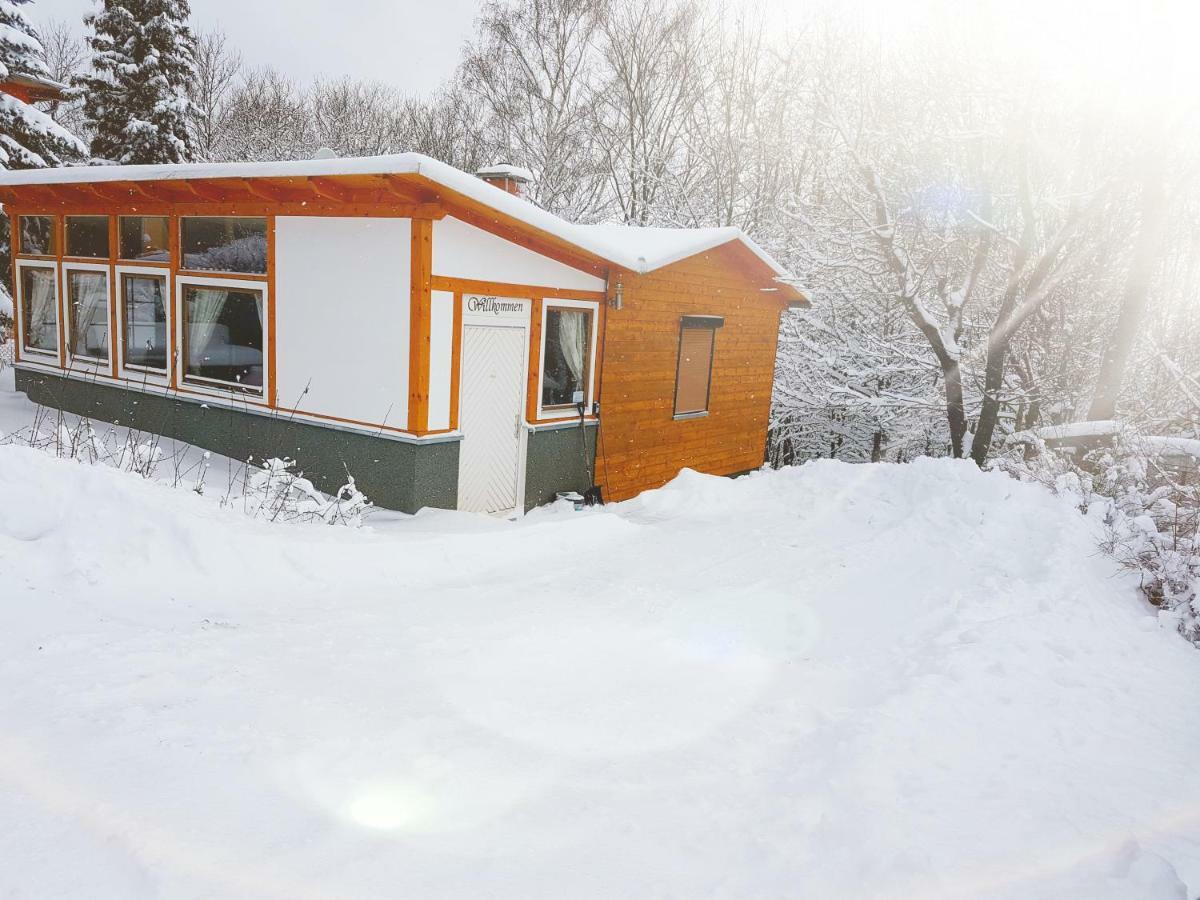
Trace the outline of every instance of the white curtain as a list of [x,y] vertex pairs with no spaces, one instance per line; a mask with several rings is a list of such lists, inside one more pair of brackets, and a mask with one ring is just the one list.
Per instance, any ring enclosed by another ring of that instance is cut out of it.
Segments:
[[561,353],[574,379],[574,384],[582,389],[583,382],[583,369],[586,352],[585,344],[587,336],[587,317],[585,313],[564,311],[559,313],[559,325],[558,334]]
[[28,345],[38,349],[57,350],[57,322],[54,277],[50,270],[29,270],[29,297],[25,298],[30,308],[29,333],[26,338]]
[[218,326],[221,313],[228,298],[228,291],[221,289],[190,288],[191,301],[188,320],[188,370],[199,370],[204,362],[203,356],[214,333]]
[[102,273],[89,273],[74,272],[70,274],[74,307],[72,319],[72,338],[71,349],[74,354],[88,356],[106,356],[108,343],[107,276]]

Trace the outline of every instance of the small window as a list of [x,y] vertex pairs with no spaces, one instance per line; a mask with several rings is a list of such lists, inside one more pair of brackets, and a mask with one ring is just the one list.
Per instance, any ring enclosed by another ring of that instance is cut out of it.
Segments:
[[109,221],[107,216],[67,216],[65,229],[66,239],[66,248],[65,255],[72,257],[107,259],[110,255],[109,236]]
[[264,274],[267,268],[266,218],[232,217],[186,217],[181,220],[182,230],[181,237],[184,269],[196,271],[217,271],[235,273]]
[[167,367],[166,281],[160,276],[135,275],[126,274],[122,280],[122,293],[124,328],[124,362],[125,366],[165,372]]
[[550,308],[546,311],[542,366],[542,389],[541,404],[543,408],[575,405],[575,393],[581,393],[586,401],[588,390],[589,358],[591,330],[591,316],[589,311],[566,308]]
[[24,348],[31,351],[58,354],[58,329],[57,314],[58,308],[54,269],[47,267],[21,266],[21,299]]
[[20,216],[19,253],[24,255],[53,256],[57,254],[57,243],[54,217],[48,216]]
[[190,380],[216,382],[251,393],[261,394],[263,382],[263,295],[260,291],[237,288],[227,288],[214,284],[200,286],[187,284],[184,288],[185,342],[185,376]]
[[724,325],[721,317],[701,316],[684,316],[681,322],[674,410],[675,416],[699,415],[708,411],[716,329]]
[[170,262],[169,239],[169,218],[164,216],[121,216],[119,220],[119,242],[120,258],[126,260]]

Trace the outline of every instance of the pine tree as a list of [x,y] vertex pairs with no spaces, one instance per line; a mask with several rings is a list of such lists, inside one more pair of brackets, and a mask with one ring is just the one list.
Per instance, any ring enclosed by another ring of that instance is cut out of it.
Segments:
[[[8,169],[42,168],[62,164],[86,154],[86,149],[80,141],[45,113],[7,93],[0,93],[0,167]],[[50,75],[45,60],[45,51],[32,25],[20,8],[32,0],[0,0],[0,82],[22,75],[50,81]]]
[[193,107],[186,90],[194,75],[194,36],[186,24],[190,11],[187,0],[103,0],[103,9],[85,19],[95,32],[87,41],[92,50],[92,71],[75,79],[76,89],[83,97],[85,121],[93,134],[91,152],[97,160],[126,164],[174,163],[191,161],[195,156],[188,126]]
[[[7,93],[0,92],[0,169],[29,169],[60,165],[84,157],[88,150],[81,141],[45,113]],[[50,80],[43,45],[21,8],[32,0],[0,0],[0,81],[6,81],[16,75]],[[0,218],[0,332],[12,312],[7,290],[11,272],[9,222],[6,216]]]

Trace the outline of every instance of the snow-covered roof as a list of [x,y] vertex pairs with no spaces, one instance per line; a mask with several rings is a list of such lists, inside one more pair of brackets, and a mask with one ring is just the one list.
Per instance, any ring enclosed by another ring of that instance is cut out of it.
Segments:
[[22,73],[12,73],[2,80],[11,83],[46,88],[56,90],[61,92],[67,90],[67,85],[63,83],[50,78]]
[[639,273],[647,273],[730,242],[739,242],[753,253],[779,278],[790,278],[786,270],[737,227],[689,229],[627,226],[618,224],[581,225],[567,221],[470,174],[422,154],[408,153],[384,156],[264,162],[121,166],[70,167],[0,172],[0,186],[75,184],[127,181],[165,181],[195,179],[319,177],[384,174],[421,176],[437,185],[573,245],[594,256]]

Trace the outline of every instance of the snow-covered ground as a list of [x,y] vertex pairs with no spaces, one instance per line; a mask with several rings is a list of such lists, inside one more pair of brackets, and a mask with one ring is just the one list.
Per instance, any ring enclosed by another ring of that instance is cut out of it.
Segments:
[[[188,491],[10,445],[0,449],[0,896],[30,898],[778,898],[952,897],[1189,900],[1200,892],[1200,654],[1157,619],[1096,549],[1092,524],[1043,489],[948,460],[858,467],[827,462],[732,481],[686,473],[666,488],[600,511],[541,510],[514,524],[446,512],[380,519],[362,530],[259,522]],[[20,397],[0,393],[4,422],[30,414]]]

